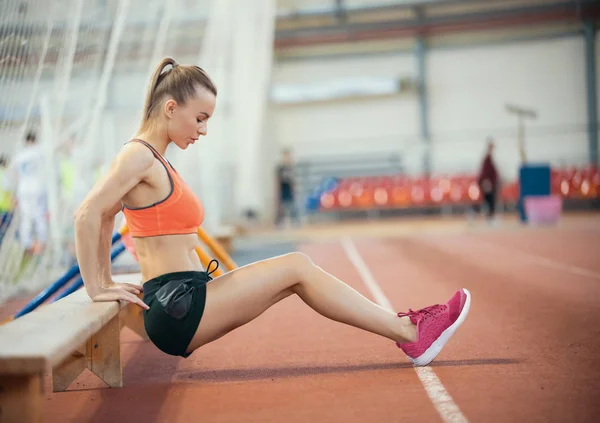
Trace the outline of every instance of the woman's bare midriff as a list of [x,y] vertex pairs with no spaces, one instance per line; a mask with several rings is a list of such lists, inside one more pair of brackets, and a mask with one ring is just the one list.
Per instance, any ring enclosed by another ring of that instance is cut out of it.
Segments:
[[194,234],[176,235],[166,235],[150,237],[134,238],[135,247],[141,269],[143,282],[168,273],[184,271],[204,271],[194,248],[198,245],[198,237],[195,232]]

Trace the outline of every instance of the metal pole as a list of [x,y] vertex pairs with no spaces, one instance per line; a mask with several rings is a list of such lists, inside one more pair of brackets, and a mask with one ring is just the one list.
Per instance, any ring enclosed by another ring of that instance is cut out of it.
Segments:
[[521,162],[524,163],[527,161],[526,155],[525,144],[525,132],[524,119],[522,115],[518,115],[517,117],[518,121],[518,139]]
[[46,181],[48,208],[52,222],[49,228],[51,243],[47,243],[53,248],[47,248],[50,252],[55,251],[59,248],[61,241],[62,229],[60,226],[58,198],[59,198],[58,177],[56,169],[53,140],[55,132],[51,123],[52,119],[52,114],[50,104],[50,100],[46,94],[41,98],[40,105],[41,127],[41,132],[40,136],[46,158],[46,165],[44,171]]
[[55,87],[55,93],[57,97],[56,105],[53,109],[54,116],[57,117],[55,134],[59,134],[62,127],[64,110],[68,94],[76,48],[77,44],[83,6],[83,0],[77,0],[70,23],[69,34],[67,38],[67,52],[63,63],[65,68],[60,70]]
[[[222,160],[234,149],[227,147],[232,142],[224,135],[231,119],[231,112],[229,108],[231,101],[231,92],[227,80],[231,79],[232,68],[229,64],[231,57],[231,45],[232,31],[230,25],[231,10],[235,10],[230,0],[212,0],[210,4],[209,18],[198,55],[198,64],[206,70],[219,87],[219,113],[210,124],[209,133],[211,141],[202,146],[202,155],[188,154],[181,160],[184,164],[187,180],[191,187],[206,197],[207,202],[205,206],[206,211],[203,227],[211,233],[218,231],[223,221],[223,213],[225,209],[220,196],[207,194],[214,191],[216,186],[218,193],[222,192],[222,175],[219,171],[219,164],[223,169]],[[196,170],[198,162],[202,163],[200,171]]]
[[28,126],[33,107],[37,94],[39,88],[39,84],[49,46],[52,31],[54,24],[54,20],[55,6],[52,6],[52,8],[48,15],[46,23],[46,30],[41,54],[39,58],[33,85],[29,101],[26,112],[22,129],[20,133],[19,140],[23,139]]
[[521,160],[523,164],[527,161],[525,146],[525,119],[537,119],[537,112],[531,109],[524,108],[516,105],[507,104],[505,107],[508,113],[514,114],[517,116],[518,124],[517,133],[518,141],[518,148]]
[[166,40],[169,27],[171,20],[173,10],[173,6],[175,2],[168,0],[164,0],[163,11],[162,17],[158,29],[157,36],[149,65],[149,74],[151,74],[157,65],[160,58],[165,48]]
[[425,41],[423,36],[419,36],[416,41],[416,46],[415,51],[417,63],[418,81],[418,88],[420,112],[420,129],[422,140],[425,146],[425,150],[423,158],[423,167],[425,175],[429,175],[431,171],[431,141],[429,129],[428,114],[428,107],[426,83],[426,63],[425,59],[426,49]]
[[587,20],[584,24],[585,44],[586,78],[587,104],[588,118],[588,134],[589,156],[589,161],[591,165],[598,165],[598,119],[596,75],[595,36],[596,30],[593,22]]
[[93,110],[91,123],[86,136],[85,145],[89,147],[97,133],[100,119],[100,115],[106,106],[108,84],[111,78],[116,56],[123,31],[128,10],[130,4],[130,0],[120,0],[118,7],[114,25],[112,31],[107,54],[102,73],[96,91],[96,99]]

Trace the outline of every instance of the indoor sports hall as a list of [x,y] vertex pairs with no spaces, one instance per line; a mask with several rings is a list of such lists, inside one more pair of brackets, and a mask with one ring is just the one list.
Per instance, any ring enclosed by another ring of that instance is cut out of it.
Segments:
[[593,0],[5,0],[0,2],[0,423],[375,422],[597,422],[600,415],[600,202],[599,130],[600,60],[600,3]]

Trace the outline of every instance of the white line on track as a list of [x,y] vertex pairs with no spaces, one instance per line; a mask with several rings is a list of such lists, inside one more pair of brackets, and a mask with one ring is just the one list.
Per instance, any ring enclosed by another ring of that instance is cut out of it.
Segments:
[[[419,367],[415,366],[414,368],[430,399],[444,422],[449,423],[468,423],[468,421],[434,372],[431,367]],[[387,309],[394,311],[390,302],[373,276],[368,267],[358,252],[352,240],[348,237],[344,237],[341,241],[342,246],[350,260],[357,270],[363,281],[372,294],[377,303]]]

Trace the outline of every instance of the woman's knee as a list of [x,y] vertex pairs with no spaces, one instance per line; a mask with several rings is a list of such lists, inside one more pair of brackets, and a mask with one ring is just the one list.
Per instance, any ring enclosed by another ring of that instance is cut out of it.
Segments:
[[305,278],[308,272],[315,266],[311,258],[307,255],[303,253],[297,252],[292,252],[285,255],[281,257],[284,261],[284,265],[288,271],[290,271],[294,278],[298,282],[302,282]]
[[292,252],[282,256],[288,261],[291,266],[298,267],[304,267],[313,266],[314,264],[309,256],[303,253],[299,252]]

